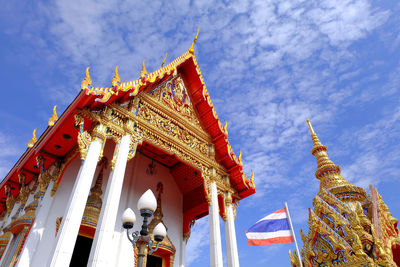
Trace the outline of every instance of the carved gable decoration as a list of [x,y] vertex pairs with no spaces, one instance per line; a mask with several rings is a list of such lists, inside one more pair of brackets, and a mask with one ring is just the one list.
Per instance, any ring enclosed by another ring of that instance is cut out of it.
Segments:
[[189,122],[196,126],[201,126],[197,118],[189,96],[183,81],[181,77],[177,75],[177,77],[170,79],[163,83],[149,94],[160,102],[177,112]]

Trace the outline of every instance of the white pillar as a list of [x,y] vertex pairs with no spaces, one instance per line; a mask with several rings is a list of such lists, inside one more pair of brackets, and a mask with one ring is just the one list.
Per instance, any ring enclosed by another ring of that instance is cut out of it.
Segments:
[[180,259],[179,266],[180,267],[185,267],[186,265],[186,250],[187,240],[184,236],[181,243]]
[[211,203],[209,207],[209,217],[210,239],[210,267],[222,267],[223,264],[222,253],[221,237],[219,219],[219,212],[217,192],[217,187],[214,181],[210,183]]
[[106,267],[111,266],[114,246],[112,246],[113,242],[113,237],[116,220],[124,178],[130,145],[131,139],[131,135],[126,135],[120,139],[120,144],[114,149],[118,149],[116,161],[114,168],[109,177],[105,194],[103,200],[101,211],[97,225],[88,263],[88,266],[102,266]]
[[47,264],[47,266],[56,267],[68,267],[70,263],[81,222],[92,182],[102,148],[102,141],[98,138],[94,139],[89,146],[87,155],[80,169],[70,196],[57,237],[55,246]]
[[230,267],[239,267],[239,261],[237,245],[236,236],[235,226],[234,221],[234,217],[232,204],[226,206],[226,212],[227,218],[225,222],[225,238],[226,244],[227,262],[227,266]]
[[36,209],[36,214],[34,223],[29,233],[22,250],[18,261],[16,267],[24,267],[31,266],[32,259],[35,252],[38,244],[41,240],[44,230],[45,224],[52,202],[54,198],[50,195],[54,184],[54,180],[51,180],[48,186],[45,194],[42,200],[41,199],[38,206]]

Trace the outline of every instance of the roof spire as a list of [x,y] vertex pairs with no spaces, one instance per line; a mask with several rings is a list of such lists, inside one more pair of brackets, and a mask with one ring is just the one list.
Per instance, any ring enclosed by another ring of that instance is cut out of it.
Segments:
[[164,66],[167,56],[167,51],[166,53],[160,68],[162,68]]
[[53,108],[53,113],[51,117],[48,122],[48,126],[53,126],[58,119],[58,115],[57,114],[56,109],[58,105],[55,105]]
[[197,33],[194,40],[189,49],[189,53],[194,54],[194,44],[196,43],[198,36],[199,32],[199,28],[197,28]]
[[141,78],[145,76],[146,74],[147,76],[147,71],[145,65],[145,60],[143,60],[142,65],[142,69],[140,73],[140,76]]
[[114,87],[118,85],[119,82],[120,84],[120,79],[118,71],[119,66],[117,65],[115,68],[115,72],[114,76],[112,80],[112,86]]
[[311,153],[311,154],[315,156],[317,160],[317,170],[315,173],[316,178],[320,180],[320,189],[325,188],[329,190],[334,188],[339,187],[346,185],[352,185],[346,179],[341,176],[340,171],[341,173],[340,166],[334,164],[328,156],[327,151],[327,147],[322,144],[315,132],[309,120],[307,120],[311,135],[313,143],[313,147]]
[[85,77],[83,81],[81,83],[81,89],[83,90],[88,88],[92,83],[92,81],[90,76],[89,69],[92,67],[87,67],[85,73]]

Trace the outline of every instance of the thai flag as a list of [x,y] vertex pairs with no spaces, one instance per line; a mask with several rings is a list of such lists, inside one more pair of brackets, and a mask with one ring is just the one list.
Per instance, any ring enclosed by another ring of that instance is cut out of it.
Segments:
[[265,217],[260,220],[246,231],[246,235],[248,239],[248,246],[260,246],[273,244],[288,243],[294,242],[294,238],[291,231],[287,214],[286,207]]

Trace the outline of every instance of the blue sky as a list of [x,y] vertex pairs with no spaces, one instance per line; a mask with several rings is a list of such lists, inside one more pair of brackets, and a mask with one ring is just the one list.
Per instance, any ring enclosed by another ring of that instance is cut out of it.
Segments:
[[[294,244],[260,247],[247,247],[244,231],[265,215],[283,207],[284,200],[288,202],[298,236],[300,227],[307,233],[307,209],[312,206],[312,198],[317,194],[319,182],[315,179],[316,161],[310,153],[312,145],[306,121],[309,117],[322,142],[328,146],[328,154],[335,163],[341,166],[343,176],[356,185],[366,187],[371,183],[376,186],[396,218],[400,218],[400,202],[397,197],[400,186],[400,93],[400,5],[398,1],[341,0],[183,1],[94,1],[69,1],[46,2],[21,0],[17,1],[0,1],[0,177],[4,177],[26,148],[34,128],[38,128],[39,135],[45,130],[53,105],[58,104],[59,115],[78,93],[86,66],[92,66],[91,74],[94,86],[110,86],[114,67],[118,64],[122,82],[139,78],[141,63],[145,59],[148,72],[157,69],[168,51],[167,63],[185,52],[191,44],[197,27],[201,30],[195,48],[196,56],[215,107],[220,119],[229,121],[229,137],[235,152],[242,148],[245,171],[255,170],[257,194],[240,202],[236,225],[241,266],[289,266],[288,249],[294,249]],[[188,266],[205,266],[209,265],[208,224],[204,219],[196,222],[188,247]]]

